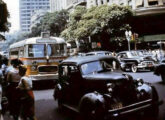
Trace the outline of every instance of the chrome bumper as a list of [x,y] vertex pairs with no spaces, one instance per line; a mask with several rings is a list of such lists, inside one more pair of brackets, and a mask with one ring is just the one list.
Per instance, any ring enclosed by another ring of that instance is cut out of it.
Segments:
[[57,80],[58,78],[58,74],[38,74],[36,75],[29,75],[29,76],[32,80],[33,81],[47,80]]
[[155,104],[159,105],[163,103],[163,101],[158,101],[160,102],[154,103],[153,104],[152,99],[148,99],[148,100],[143,101],[133,104],[120,108],[111,110],[108,110],[108,116],[111,117],[117,117],[122,116],[133,113],[137,111],[142,111],[148,108],[149,108],[154,104]]
[[137,65],[139,66],[136,67],[141,68],[150,68],[154,67],[154,63],[152,62],[151,61],[149,65],[147,62],[143,62]]

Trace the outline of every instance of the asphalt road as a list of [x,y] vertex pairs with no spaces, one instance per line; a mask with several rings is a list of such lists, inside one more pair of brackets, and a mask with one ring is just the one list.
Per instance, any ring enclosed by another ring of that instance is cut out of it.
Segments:
[[[62,112],[57,109],[57,102],[55,102],[52,95],[53,95],[53,89],[50,89],[46,90],[40,90],[34,91],[35,97],[35,107],[36,115],[38,120],[73,120],[78,119],[78,115],[75,113],[67,110],[63,111]],[[133,73],[127,72],[127,73],[132,75],[133,77],[138,78],[143,78],[145,82],[146,81],[152,83],[156,88],[158,92],[160,99],[164,100],[165,102],[165,85],[161,84],[161,78],[158,76],[153,75],[153,72],[146,71],[142,71],[137,73]],[[160,109],[158,120],[165,120],[165,103],[159,107]],[[142,117],[137,116],[132,118],[132,117],[133,116],[129,117],[126,119],[135,120],[151,120],[150,118]],[[5,120],[13,120],[8,116],[10,115],[5,115]]]

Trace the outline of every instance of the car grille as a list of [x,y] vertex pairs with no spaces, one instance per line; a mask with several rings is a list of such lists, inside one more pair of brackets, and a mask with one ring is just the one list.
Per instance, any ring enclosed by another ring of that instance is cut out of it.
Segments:
[[51,73],[49,74],[53,73],[57,73],[58,67],[56,66],[39,66],[38,68],[38,72],[41,73],[48,73],[46,74]]
[[151,61],[145,61],[142,63],[149,65],[153,65],[153,62]]

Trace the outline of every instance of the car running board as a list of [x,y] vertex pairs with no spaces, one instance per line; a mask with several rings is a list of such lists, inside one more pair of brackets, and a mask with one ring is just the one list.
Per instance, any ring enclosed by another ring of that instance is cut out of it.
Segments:
[[67,108],[77,113],[79,113],[79,111],[77,107],[76,106],[76,105],[63,104],[62,105],[62,106]]

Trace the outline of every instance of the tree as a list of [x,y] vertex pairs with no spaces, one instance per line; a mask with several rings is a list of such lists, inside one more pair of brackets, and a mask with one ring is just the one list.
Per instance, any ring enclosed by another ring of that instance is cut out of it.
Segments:
[[42,31],[50,31],[50,34],[54,36],[59,36],[61,32],[65,29],[67,22],[68,18],[69,20],[69,15],[68,11],[64,10],[62,10],[57,12],[51,13],[46,13],[41,20],[40,23],[39,23],[34,27],[30,30],[32,31],[31,36],[39,36]]
[[[133,15],[133,13],[130,8],[126,6],[124,6],[114,5],[116,4],[109,6],[108,5],[104,5],[97,7],[93,7],[89,9],[83,11],[79,16],[80,19],[71,19],[71,24],[69,24],[68,28],[63,31],[61,35],[66,38],[69,39],[83,39],[89,36],[96,37],[100,39],[102,44],[102,47],[106,49],[110,48],[109,45],[109,40],[114,41],[110,38],[114,37],[123,36],[126,29],[130,28],[129,24],[131,19]],[[74,13],[71,14],[72,17],[78,9],[75,9]]]
[[8,26],[8,22],[7,18],[9,17],[9,12],[8,12],[6,3],[5,3],[1,0],[0,1],[0,32],[5,32],[9,30]]
[[67,38],[65,39],[68,40],[74,40],[77,38],[73,35],[75,35],[74,31],[77,29],[78,29],[77,26],[79,22],[82,18],[83,14],[85,14],[87,10],[86,7],[82,6],[77,6],[76,8],[75,6],[74,12],[69,15],[69,21],[67,27],[63,32],[62,30],[61,37]]

